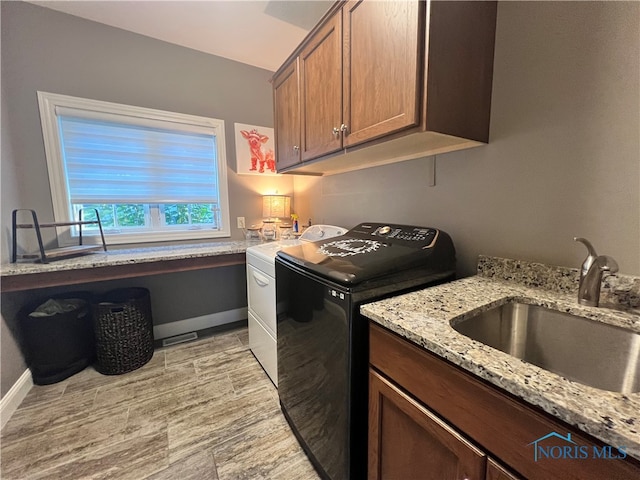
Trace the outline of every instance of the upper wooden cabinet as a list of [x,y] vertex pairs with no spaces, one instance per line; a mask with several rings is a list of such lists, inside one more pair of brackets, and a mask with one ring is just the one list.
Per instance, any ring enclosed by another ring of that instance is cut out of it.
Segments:
[[300,114],[298,62],[297,58],[278,74],[273,81],[275,128],[276,160],[276,169],[280,170],[297,164],[301,161],[300,152]]
[[418,102],[421,76],[418,67],[422,52],[419,33],[424,26],[424,3],[401,1],[386,2],[374,1],[348,1],[342,10],[344,47],[343,52],[343,89],[342,122],[343,146],[348,147],[419,124]]
[[292,173],[325,174],[336,173],[480,145],[488,140],[496,12],[496,2],[473,1],[465,2],[448,2],[351,0],[336,3],[274,76],[274,99],[276,139],[295,137],[295,126],[281,119],[289,103],[279,82],[294,63],[299,65],[299,84],[293,95],[300,95],[300,162],[290,162],[286,148],[294,148],[277,141],[278,170]]
[[340,129],[342,113],[342,97],[341,93],[342,79],[342,23],[340,15],[334,15],[328,19],[310,40],[299,55],[301,88],[301,108],[302,160],[306,161],[339,150],[342,146]]

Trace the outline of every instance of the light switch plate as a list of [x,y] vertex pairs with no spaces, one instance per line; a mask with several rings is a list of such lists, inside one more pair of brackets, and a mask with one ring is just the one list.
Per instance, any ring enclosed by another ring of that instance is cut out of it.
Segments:
[[237,228],[244,229],[245,227],[245,217],[237,217]]

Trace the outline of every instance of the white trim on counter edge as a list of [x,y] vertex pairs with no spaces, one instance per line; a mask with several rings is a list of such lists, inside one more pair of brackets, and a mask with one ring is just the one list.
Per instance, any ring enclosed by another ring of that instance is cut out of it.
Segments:
[[7,393],[0,401],[0,429],[4,428],[4,427],[18,408],[34,384],[32,378],[31,371],[27,368],[25,371]]
[[182,334],[243,320],[248,319],[247,307],[234,309],[205,315],[153,326],[155,340],[166,338]]

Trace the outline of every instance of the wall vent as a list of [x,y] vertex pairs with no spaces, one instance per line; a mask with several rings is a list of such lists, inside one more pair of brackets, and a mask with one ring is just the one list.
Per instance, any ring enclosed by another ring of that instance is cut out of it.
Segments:
[[162,342],[162,346],[165,347],[198,339],[198,336],[196,332],[191,332],[183,334],[163,339]]

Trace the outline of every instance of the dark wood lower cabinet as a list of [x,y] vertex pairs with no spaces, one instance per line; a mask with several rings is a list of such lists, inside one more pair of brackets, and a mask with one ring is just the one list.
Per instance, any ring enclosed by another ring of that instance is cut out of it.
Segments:
[[483,452],[476,448],[434,415],[387,380],[371,370],[369,377],[370,382],[369,473],[369,480],[401,480],[406,479],[423,480],[479,480],[485,478],[486,458]]
[[[368,480],[429,480],[464,479],[511,480],[522,478],[533,480],[640,480],[640,462],[628,456],[585,455],[591,451],[618,453],[615,446],[608,446],[599,440],[512,396],[375,323],[371,323],[370,334],[369,445]],[[560,452],[569,450],[567,455],[538,458],[534,443],[543,438],[545,447]],[[571,446],[567,446],[566,439],[570,434]]]
[[522,478],[510,472],[505,468],[492,459],[490,457],[487,461],[486,476],[486,480],[518,480]]

